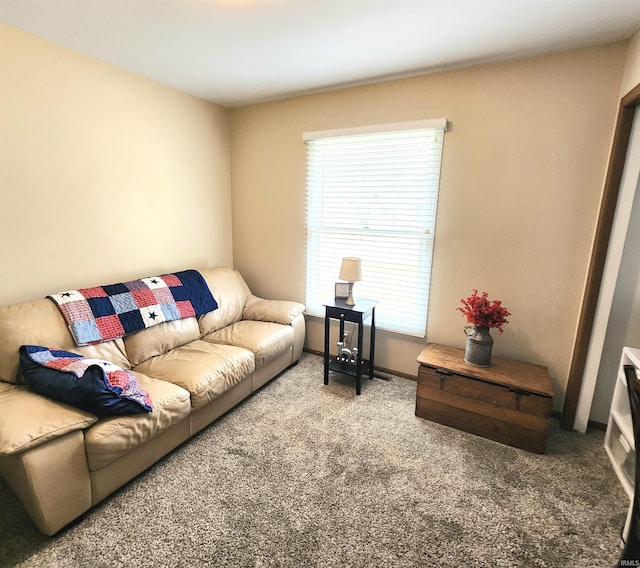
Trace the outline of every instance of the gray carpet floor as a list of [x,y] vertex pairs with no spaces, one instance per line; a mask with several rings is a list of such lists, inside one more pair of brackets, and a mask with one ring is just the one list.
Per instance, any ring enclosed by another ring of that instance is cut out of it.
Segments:
[[415,382],[400,378],[366,380],[360,397],[355,396],[352,378],[332,374],[329,386],[322,385],[322,359],[306,353],[298,364],[86,514],[82,520],[51,539],[37,532],[6,485],[0,481],[0,565],[27,567],[162,567],[166,566],[293,567],[563,567],[602,568],[614,565],[620,551],[620,532],[629,502],[609,463],[603,447],[603,432],[596,431],[583,435],[561,431],[553,420],[547,455],[532,454],[415,417]]

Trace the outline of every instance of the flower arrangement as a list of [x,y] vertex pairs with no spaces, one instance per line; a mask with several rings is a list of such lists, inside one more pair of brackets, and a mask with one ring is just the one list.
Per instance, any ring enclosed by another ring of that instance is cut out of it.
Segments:
[[465,299],[461,299],[462,306],[456,309],[463,313],[470,324],[479,327],[497,328],[501,335],[503,332],[503,325],[508,323],[507,317],[512,314],[502,305],[501,300],[489,300],[487,292],[483,292],[481,296],[478,295],[478,289],[473,289],[472,295]]

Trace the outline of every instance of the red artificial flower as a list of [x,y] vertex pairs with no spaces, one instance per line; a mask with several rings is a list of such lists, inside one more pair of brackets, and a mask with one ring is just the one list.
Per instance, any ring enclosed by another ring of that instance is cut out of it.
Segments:
[[457,310],[463,313],[469,323],[475,326],[480,327],[498,328],[500,335],[503,331],[502,326],[508,323],[507,317],[512,314],[502,306],[502,302],[498,300],[489,301],[487,292],[483,292],[479,297],[477,289],[473,289],[472,295],[465,299],[461,299],[462,307],[458,307]]

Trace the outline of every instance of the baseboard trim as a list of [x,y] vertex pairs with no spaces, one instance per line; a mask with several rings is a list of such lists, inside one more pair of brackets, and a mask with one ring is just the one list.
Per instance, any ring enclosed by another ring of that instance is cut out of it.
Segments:
[[[417,375],[413,375],[411,374],[374,365],[374,370],[379,372],[396,376],[410,380],[417,381]],[[324,352],[307,348],[304,348],[304,351],[308,353],[320,356],[324,356]]]
[[[592,430],[606,431],[607,425],[593,420],[589,420],[587,425],[587,429],[591,428]],[[562,413],[558,411],[554,410],[551,415],[554,418],[560,420],[562,415]]]
[[606,431],[607,427],[607,425],[596,421],[589,420],[587,428],[591,428],[602,431]]

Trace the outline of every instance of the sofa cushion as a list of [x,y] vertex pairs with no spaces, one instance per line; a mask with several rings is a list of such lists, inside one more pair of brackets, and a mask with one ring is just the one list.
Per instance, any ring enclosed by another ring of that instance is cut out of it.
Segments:
[[180,387],[171,383],[150,378],[136,371],[132,371],[142,388],[149,393],[154,402],[154,410],[150,413],[104,418],[85,431],[85,444],[90,471],[98,471],[113,461],[151,439],[171,426],[186,418],[190,413],[191,409],[189,393]]
[[16,384],[24,384],[19,365],[19,347],[24,344],[55,346],[60,349],[76,352],[89,357],[104,359],[124,368],[129,368],[130,365],[125,355],[122,339],[80,348],[76,346],[63,318],[53,302],[47,298],[0,308],[0,380]]
[[268,322],[243,320],[203,337],[205,341],[217,344],[234,345],[251,351],[255,357],[255,367],[259,368],[291,347],[294,340],[294,332],[292,326]]
[[124,339],[124,344],[127,356],[132,366],[136,366],[149,359],[200,338],[200,331],[197,319],[194,317],[163,323],[133,334]]
[[135,369],[149,376],[176,384],[189,391],[193,410],[201,408],[240,382],[256,370],[253,354],[245,349],[229,345],[214,345],[205,341],[198,340],[146,361]]
[[54,401],[34,393],[26,386],[0,383],[0,455],[4,455],[22,452],[48,441],[73,431],[86,428],[95,423],[98,419],[95,415]]
[[247,298],[251,293],[241,275],[236,270],[226,267],[219,267],[212,269],[204,269],[198,270],[203,276],[218,304],[218,310],[201,316],[199,320],[201,335],[206,335],[212,332],[225,327],[240,320]]
[[152,401],[147,392],[141,389],[134,375],[129,372],[106,361],[89,358],[70,352],[23,344],[20,348],[20,363],[24,378],[35,392],[48,396],[59,401],[82,409],[100,416],[108,416],[152,411]]

